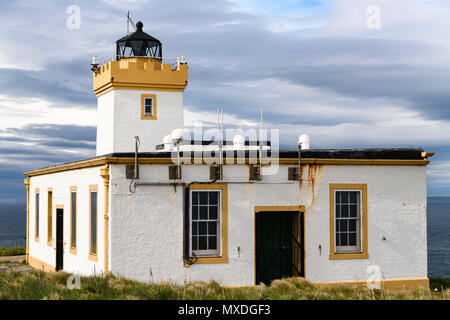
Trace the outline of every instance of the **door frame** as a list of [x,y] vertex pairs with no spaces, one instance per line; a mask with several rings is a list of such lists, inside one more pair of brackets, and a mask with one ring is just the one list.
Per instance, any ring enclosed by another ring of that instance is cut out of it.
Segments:
[[62,216],[62,269],[60,270],[64,270],[64,205],[57,204],[55,207],[55,271],[60,271],[58,270],[57,269],[57,258],[58,252],[57,248],[58,244],[58,224],[57,226],[58,220],[58,209],[62,210],[63,211]]
[[[254,225],[254,261],[253,265],[254,279],[254,284],[257,285],[256,280],[256,214],[260,213],[269,212],[297,212],[298,214],[297,219],[299,224],[300,220],[300,215],[303,214],[303,227],[301,231],[302,240],[303,248],[305,247],[305,221],[304,217],[305,213],[305,205],[299,205],[295,206],[254,206],[254,220],[253,218]],[[305,268],[306,263],[305,262],[305,250],[303,249],[302,255],[301,259],[303,260],[303,270],[304,276],[306,275]]]

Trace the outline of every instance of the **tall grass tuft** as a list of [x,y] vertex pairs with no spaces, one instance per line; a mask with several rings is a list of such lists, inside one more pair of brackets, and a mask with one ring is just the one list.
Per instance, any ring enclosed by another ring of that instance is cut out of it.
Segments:
[[[318,287],[301,278],[288,278],[274,281],[268,286],[261,284],[255,286],[231,288],[214,281],[206,282],[187,282],[181,286],[169,281],[144,283],[109,274],[104,276],[81,277],[81,289],[69,290],[66,284],[70,274],[64,272],[50,273],[34,270],[29,272],[19,272],[9,271],[0,273],[0,299],[29,299],[62,300],[79,299],[85,300],[96,299],[121,299],[134,300],[153,299],[177,300],[181,299],[194,300],[258,300],[297,299],[319,300],[338,299],[342,300],[403,299],[449,299],[450,295],[449,281],[439,280],[431,281],[431,289],[423,288],[412,291],[395,291],[371,290],[365,287],[354,288],[341,286],[335,287]],[[441,289],[435,290],[438,285]]]

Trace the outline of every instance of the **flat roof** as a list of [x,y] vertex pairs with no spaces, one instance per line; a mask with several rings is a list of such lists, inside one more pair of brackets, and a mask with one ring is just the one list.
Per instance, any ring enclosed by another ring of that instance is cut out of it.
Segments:
[[[427,165],[429,162],[428,157],[434,156],[434,152],[424,152],[422,148],[357,148],[353,149],[309,149],[301,151],[301,155],[302,163],[306,164],[351,165]],[[42,168],[25,173],[26,176],[34,176],[57,172],[111,164],[117,164],[134,163],[135,154],[131,152],[129,153],[112,153],[85,159],[60,164]],[[139,164],[172,164],[172,152],[158,152],[138,152]],[[298,164],[298,150],[281,150],[277,152],[268,150],[263,152],[263,159],[271,158],[278,159],[280,164]],[[258,161],[259,151],[239,150],[230,150],[223,152],[224,163],[228,165],[227,158],[244,159],[246,164],[253,164],[252,160]],[[180,151],[180,155],[184,161],[188,155],[191,159],[208,158],[212,158],[217,156],[215,151]]]

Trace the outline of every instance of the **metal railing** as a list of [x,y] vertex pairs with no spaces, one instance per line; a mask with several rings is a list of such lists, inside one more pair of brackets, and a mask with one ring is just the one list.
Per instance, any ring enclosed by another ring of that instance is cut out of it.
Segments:
[[[171,65],[172,70],[176,70],[179,64],[186,64],[187,62],[185,57],[181,57],[173,58],[165,57],[161,58],[163,64],[164,63],[170,63]],[[100,66],[102,66],[110,62],[111,61],[115,61],[119,59],[117,58],[123,58],[123,56],[119,55],[111,55],[101,61]],[[153,57],[145,56],[130,56],[126,58],[151,58]]]

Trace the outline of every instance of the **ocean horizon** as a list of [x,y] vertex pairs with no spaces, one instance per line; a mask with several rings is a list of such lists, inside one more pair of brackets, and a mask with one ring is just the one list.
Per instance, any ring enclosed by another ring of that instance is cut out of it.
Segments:
[[[428,197],[427,220],[428,270],[428,276],[433,278],[437,277],[450,278],[450,197]],[[0,247],[26,246],[26,203],[0,203]]]

